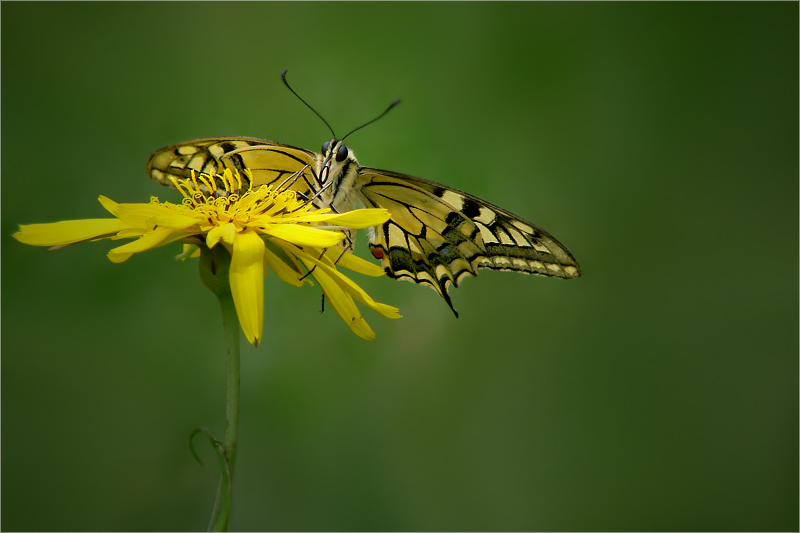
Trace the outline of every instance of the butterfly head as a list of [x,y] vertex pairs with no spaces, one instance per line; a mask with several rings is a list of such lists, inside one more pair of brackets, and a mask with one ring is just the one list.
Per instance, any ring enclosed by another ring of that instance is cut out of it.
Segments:
[[353,153],[342,141],[334,138],[323,143],[321,152],[318,156],[317,161],[318,166],[317,173],[323,186],[332,181],[332,187],[336,189],[344,176],[358,168],[358,162]]
[[322,154],[324,158],[333,159],[338,162],[344,162],[350,156],[350,150],[343,142],[334,138],[332,140],[324,142],[322,146]]

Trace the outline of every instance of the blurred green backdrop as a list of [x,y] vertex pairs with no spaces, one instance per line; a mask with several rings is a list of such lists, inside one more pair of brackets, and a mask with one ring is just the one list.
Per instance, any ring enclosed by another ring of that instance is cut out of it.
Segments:
[[121,202],[176,198],[144,175],[148,154],[164,145],[205,136],[253,135],[316,150],[329,137],[326,127],[283,87],[277,74],[286,67],[294,87],[342,133],[373,117],[399,96],[403,105],[349,140],[362,164],[425,177],[471,192],[539,224],[567,245],[581,263],[585,276],[570,282],[485,271],[453,293],[459,320],[431,290],[387,279],[357,279],[377,300],[398,306],[405,318],[394,322],[365,311],[378,339],[370,343],[356,338],[330,310],[320,316],[318,289],[293,289],[271,277],[266,284],[265,343],[243,350],[241,433],[232,527],[244,530],[798,530],[798,4],[306,3],[2,3],[2,526],[4,530],[194,530],[206,527],[219,471],[204,445],[205,469],[192,460],[185,442],[193,427],[206,424],[221,437],[224,420],[224,358],[217,303],[199,282],[195,262],[174,262],[177,244],[113,265],[104,256],[111,242],[90,243],[50,253],[10,239],[18,224],[106,216],[96,199],[101,193]]

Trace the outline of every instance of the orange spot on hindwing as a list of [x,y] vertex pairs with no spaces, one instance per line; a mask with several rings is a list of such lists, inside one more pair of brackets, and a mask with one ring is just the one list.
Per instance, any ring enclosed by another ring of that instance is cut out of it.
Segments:
[[384,258],[384,252],[382,248],[370,245],[370,250],[372,254],[376,259],[380,260]]

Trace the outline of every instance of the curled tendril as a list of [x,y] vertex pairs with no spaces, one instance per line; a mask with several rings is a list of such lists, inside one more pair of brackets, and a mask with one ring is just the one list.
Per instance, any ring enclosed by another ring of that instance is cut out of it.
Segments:
[[194,448],[193,441],[194,436],[202,432],[208,439],[214,448],[220,461],[222,476],[219,489],[224,496],[217,504],[212,515],[209,531],[227,530],[228,519],[230,514],[231,494],[231,466],[223,443],[215,439],[210,430],[206,427],[198,427],[189,435],[188,444],[191,452],[194,458],[202,465],[203,464],[196,452]]
[[224,447],[223,443],[215,439],[209,429],[203,426],[197,428],[190,433],[188,440],[188,445],[191,453],[200,465],[204,465],[203,461],[198,456],[194,447],[193,440],[198,433],[203,433],[218,453],[224,453]]

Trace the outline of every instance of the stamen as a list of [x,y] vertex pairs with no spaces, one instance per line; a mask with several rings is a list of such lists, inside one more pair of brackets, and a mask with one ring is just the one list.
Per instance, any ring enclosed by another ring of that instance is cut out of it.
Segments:
[[[209,192],[209,194],[212,194],[214,190],[216,190],[217,187],[211,183],[215,183],[213,179],[213,177],[211,182],[206,178],[207,174],[202,173],[198,176],[201,181],[207,188]],[[200,190],[199,186],[197,190]]]
[[175,179],[175,178],[171,176],[170,178],[172,182],[175,186],[178,191],[186,198],[190,198],[190,194],[186,189],[184,183],[182,183]]
[[197,181],[194,169],[192,169],[191,172],[191,178],[194,184],[195,188],[195,190],[199,191],[200,189],[200,187]]
[[221,174],[215,174],[216,181],[221,181],[222,187],[216,190],[225,190],[225,191],[229,190],[228,178],[229,176],[229,169],[227,169]]

